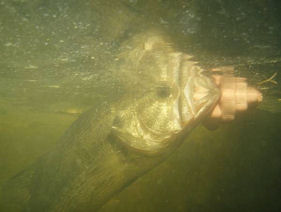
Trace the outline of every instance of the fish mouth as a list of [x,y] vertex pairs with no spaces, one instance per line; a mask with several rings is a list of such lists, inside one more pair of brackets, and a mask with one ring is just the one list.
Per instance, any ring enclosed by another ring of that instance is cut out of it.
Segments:
[[191,122],[198,120],[203,116],[211,112],[211,111],[217,103],[220,97],[220,90],[216,85],[212,78],[207,76],[207,72],[200,67],[194,62],[189,60],[191,56],[183,56],[182,63],[179,70],[180,83],[179,85],[181,90],[179,99],[178,108],[182,126],[184,127],[191,124]]

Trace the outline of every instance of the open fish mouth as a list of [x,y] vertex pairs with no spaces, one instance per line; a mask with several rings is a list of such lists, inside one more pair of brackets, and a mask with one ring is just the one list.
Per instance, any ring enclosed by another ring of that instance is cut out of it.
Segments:
[[183,124],[186,125],[192,120],[200,119],[201,115],[207,115],[213,108],[218,101],[220,97],[220,91],[211,77],[206,76],[206,72],[198,66],[194,65],[190,67],[189,62],[187,61],[183,61],[182,72],[182,79],[185,79],[185,82],[183,83],[181,99],[180,98],[181,111],[181,115]]
[[210,112],[218,101],[220,97],[220,91],[211,77],[207,76],[207,72],[200,67],[195,62],[191,60],[191,56],[181,53],[177,53],[172,55],[172,59],[170,63],[174,66],[171,71],[173,72],[174,80],[178,87],[179,93],[177,101],[174,106],[174,113],[176,117],[177,117],[182,128],[192,125],[193,126],[192,122],[193,122],[200,118],[201,116]]

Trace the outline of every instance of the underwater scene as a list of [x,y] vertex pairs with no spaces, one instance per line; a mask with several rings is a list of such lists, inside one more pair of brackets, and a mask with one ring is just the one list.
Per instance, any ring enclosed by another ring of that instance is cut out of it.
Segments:
[[234,211],[273,212],[281,210],[281,1],[275,0],[106,0],[0,0],[0,212],[56,212],[60,211],[141,212],[215,212]]

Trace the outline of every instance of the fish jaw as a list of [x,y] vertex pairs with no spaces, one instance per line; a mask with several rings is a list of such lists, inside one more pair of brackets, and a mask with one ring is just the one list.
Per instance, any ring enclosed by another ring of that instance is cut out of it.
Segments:
[[182,124],[184,127],[189,126],[193,126],[192,122],[202,118],[205,115],[209,113],[214,107],[218,101],[221,95],[219,89],[212,78],[208,76],[208,72],[204,70],[200,67],[194,62],[190,62],[189,60],[184,60],[183,62],[181,74],[182,81],[181,85],[182,93],[180,100],[181,107],[179,109],[181,114]]

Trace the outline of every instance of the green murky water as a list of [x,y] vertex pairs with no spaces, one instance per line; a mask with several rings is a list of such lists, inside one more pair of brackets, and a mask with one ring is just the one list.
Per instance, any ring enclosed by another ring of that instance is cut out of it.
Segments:
[[[121,97],[125,88],[113,67],[116,62],[116,53],[122,43],[138,33],[157,28],[171,36],[177,49],[192,55],[205,68],[232,64],[236,69],[236,75],[248,78],[250,83],[260,88],[264,95],[264,103],[257,109],[243,115],[233,122],[222,126],[217,130],[212,132],[200,127],[193,131],[182,147],[165,162],[134,183],[108,202],[100,211],[279,211],[281,207],[280,197],[281,185],[281,112],[281,49],[281,4],[276,0],[254,0],[250,2],[219,0],[210,1],[158,0],[153,1],[123,0],[116,1],[86,0],[77,1],[73,0],[1,0],[0,6],[0,186],[8,179],[25,168],[39,157],[53,148],[55,143],[72,122],[84,111],[102,101],[112,102]],[[260,82],[271,77],[274,73],[278,73],[273,80],[264,83]]]

